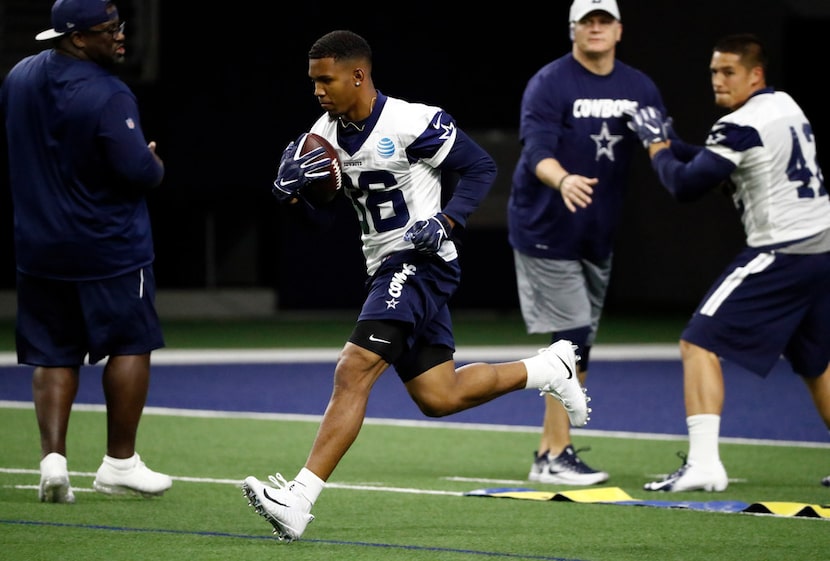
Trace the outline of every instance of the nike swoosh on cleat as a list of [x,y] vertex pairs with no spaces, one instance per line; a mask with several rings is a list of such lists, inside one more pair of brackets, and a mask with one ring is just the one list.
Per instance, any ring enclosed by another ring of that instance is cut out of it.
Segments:
[[272,502],[284,507],[288,508],[290,506],[277,500],[270,496],[267,489],[263,489],[263,496]]
[[557,356],[559,359],[563,364],[567,370],[569,374],[565,379],[569,379],[573,378],[573,372],[568,365],[562,358]]
[[373,342],[377,342],[387,344],[391,344],[391,341],[386,340],[375,337],[374,334],[370,334],[369,338],[369,341]]

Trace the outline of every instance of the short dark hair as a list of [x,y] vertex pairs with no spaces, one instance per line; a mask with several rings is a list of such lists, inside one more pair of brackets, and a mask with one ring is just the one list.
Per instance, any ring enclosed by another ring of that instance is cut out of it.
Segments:
[[345,30],[336,30],[328,33],[319,38],[311,47],[308,54],[308,59],[334,58],[335,60],[344,59],[356,59],[363,58],[370,62],[372,59],[372,51],[367,41],[359,35],[351,31]]
[[766,75],[768,63],[768,58],[761,40],[757,35],[750,33],[740,33],[725,36],[718,40],[713,47],[713,51],[736,54],[740,56],[741,62],[745,67],[750,68],[760,66]]

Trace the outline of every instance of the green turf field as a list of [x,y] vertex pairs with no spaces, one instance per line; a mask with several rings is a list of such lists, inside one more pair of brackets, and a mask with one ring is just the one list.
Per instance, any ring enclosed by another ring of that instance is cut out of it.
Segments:
[[[237,485],[247,474],[263,478],[278,470],[290,479],[302,465],[317,427],[316,420],[229,416],[179,416],[163,410],[148,410],[140,428],[138,449],[149,466],[174,476],[174,486],[163,498],[107,497],[91,491],[92,479],[103,454],[106,415],[99,409],[73,411],[68,452],[76,505],[41,504],[37,500],[39,445],[33,408],[0,407],[0,559],[11,561],[68,560],[101,561],[279,560],[442,561],[505,559],[614,561],[830,560],[830,519],[711,512],[683,509],[463,496],[465,492],[488,487],[527,487],[526,474],[539,433],[525,428],[505,430],[432,423],[427,426],[397,426],[368,422],[316,505],[313,520],[300,542],[284,544],[271,537],[269,525],[250,508]],[[725,493],[646,494],[640,487],[660,469],[673,469],[681,463],[673,454],[686,449],[685,439],[651,439],[591,434],[591,430],[574,432],[576,448],[591,446],[590,461],[612,473],[607,486],[619,487],[635,499],[690,501],[790,502],[829,506],[830,490],[817,484],[830,470],[827,446],[783,446],[769,444],[723,443],[720,450],[733,482]],[[288,317],[266,321],[164,322],[168,348],[340,346],[351,328],[352,318],[336,314],[328,317]],[[456,325],[459,346],[487,344],[545,344],[544,336],[525,336],[519,316],[459,315]],[[607,317],[598,343],[675,342],[684,318],[619,318]],[[13,350],[12,325],[0,325],[3,350]],[[533,484],[537,490],[565,492],[574,488]],[[280,391],[277,381],[264,391]]]
[[[666,561],[825,560],[830,550],[830,519],[792,518],[632,506],[462,496],[473,489],[527,485],[523,480],[537,436],[531,433],[435,427],[404,427],[367,424],[316,505],[313,520],[300,542],[285,544],[272,539],[269,525],[253,512],[237,485],[249,473],[262,478],[279,469],[290,478],[301,466],[316,429],[316,422],[263,419],[183,417],[151,413],[144,415],[138,448],[148,464],[175,477],[172,489],[161,498],[111,497],[91,492],[91,481],[101,459],[105,420],[102,411],[74,411],[68,455],[77,501],[74,505],[40,504],[36,497],[38,451],[37,434],[32,409],[0,409],[4,448],[0,462],[0,531],[2,559],[10,561],[71,560],[254,560],[467,561],[477,559],[559,559],[597,561]],[[734,444],[723,444],[722,454],[732,477],[740,480],[723,493],[660,494],[657,498],[692,501],[795,501],[810,504],[828,502],[830,490],[819,486],[815,474],[826,468],[828,449]],[[593,446],[590,459],[613,473],[608,485],[620,487],[637,500],[648,498],[640,487],[657,465],[661,466],[682,446],[678,441],[596,437],[578,435],[578,446]],[[536,484],[538,490],[563,491],[572,489]]]

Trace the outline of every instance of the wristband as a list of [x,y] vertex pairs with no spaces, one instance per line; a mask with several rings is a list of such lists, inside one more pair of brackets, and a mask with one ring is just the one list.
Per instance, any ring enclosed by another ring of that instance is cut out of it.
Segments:
[[562,177],[558,186],[557,189],[561,191],[561,189],[564,183],[565,179],[574,174],[567,173],[566,175]]

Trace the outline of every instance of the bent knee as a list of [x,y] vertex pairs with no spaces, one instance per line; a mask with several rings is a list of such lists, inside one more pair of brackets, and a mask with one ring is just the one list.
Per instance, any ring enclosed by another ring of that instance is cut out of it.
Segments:
[[681,339],[680,344],[680,354],[684,365],[694,364],[699,368],[719,368],[720,360],[717,354],[705,348],[690,342]]
[[431,418],[438,418],[448,416],[456,411],[443,407],[426,406],[419,403],[419,408],[424,415]]
[[707,350],[695,344],[685,340],[681,339],[679,343],[679,349],[682,356],[690,356],[697,353],[710,353]]
[[362,392],[371,388],[377,379],[386,369],[388,365],[381,357],[372,352],[352,344],[348,342],[339,355],[334,374],[334,384],[336,389],[360,388]]
[[415,399],[416,404],[422,413],[428,417],[434,418],[438,418],[450,415],[457,412],[462,409],[458,405],[443,398],[436,399]]

